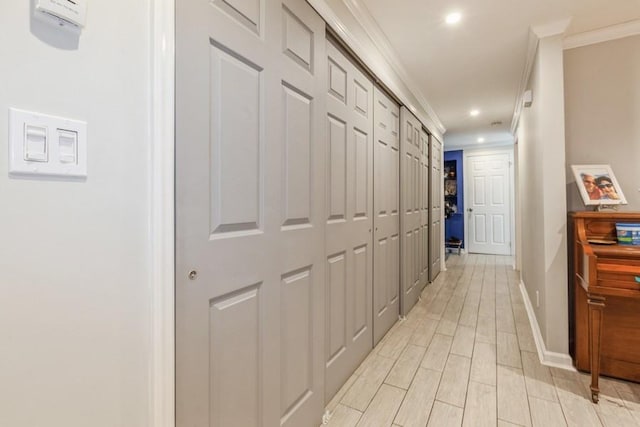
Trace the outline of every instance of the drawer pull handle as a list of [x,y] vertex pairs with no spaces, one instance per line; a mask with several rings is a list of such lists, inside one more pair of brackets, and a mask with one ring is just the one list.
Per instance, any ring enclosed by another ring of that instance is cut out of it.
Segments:
[[640,276],[635,276],[635,281],[638,283],[640,283]]

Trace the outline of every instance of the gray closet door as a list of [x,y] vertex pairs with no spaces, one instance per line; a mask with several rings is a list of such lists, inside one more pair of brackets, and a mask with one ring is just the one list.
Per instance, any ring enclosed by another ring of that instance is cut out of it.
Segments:
[[430,266],[429,271],[429,280],[433,282],[441,270],[441,253],[444,243],[442,237],[442,212],[443,186],[442,163],[442,143],[432,136],[430,136],[430,158],[431,178],[432,184],[430,187],[430,239],[429,262]]
[[429,280],[429,187],[430,178],[429,153],[429,135],[424,129],[420,129],[420,138],[419,142],[420,146],[420,186],[420,247],[419,251],[420,263],[420,275],[419,282],[421,291],[428,284]]
[[421,161],[423,156],[420,139],[421,122],[403,105],[400,112],[400,180],[401,184],[400,188],[401,216],[400,221],[401,231],[400,235],[401,255],[401,314],[406,315],[417,302],[421,289],[420,282],[421,247],[424,246],[423,233],[421,226],[421,198],[425,189],[423,183]]
[[319,426],[324,404],[323,330],[324,326],[324,198],[325,180],[324,146],[325,94],[321,88],[326,84],[325,24],[304,0],[177,0],[176,9],[176,426]]
[[377,87],[374,90],[374,171],[374,229],[373,316],[374,345],[376,345],[384,335],[398,319],[399,311],[399,282],[400,278],[399,263],[400,242],[399,231],[399,106]]
[[372,270],[373,180],[373,83],[333,44],[327,40],[328,72],[327,115],[326,119],[327,137],[327,162],[326,255],[326,391],[327,402],[336,393],[372,348],[373,335],[372,330]]

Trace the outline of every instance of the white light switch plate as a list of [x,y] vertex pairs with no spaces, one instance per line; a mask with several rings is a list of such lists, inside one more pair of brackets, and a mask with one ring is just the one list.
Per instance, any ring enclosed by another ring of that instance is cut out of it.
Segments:
[[[47,176],[52,177],[83,178],[87,177],[87,122],[59,117],[11,108],[9,108],[9,175],[30,176]],[[44,134],[44,142],[41,140]],[[73,143],[75,137],[75,147]]]

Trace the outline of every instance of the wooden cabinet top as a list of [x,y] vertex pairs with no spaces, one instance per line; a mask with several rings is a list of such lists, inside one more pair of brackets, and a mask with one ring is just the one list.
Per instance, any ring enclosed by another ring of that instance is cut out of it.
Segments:
[[[577,281],[587,292],[604,295],[640,298],[640,246],[624,245],[616,244],[617,240],[616,223],[623,222],[635,222],[640,223],[640,212],[611,213],[607,212],[574,212],[569,214],[572,219],[574,252],[575,273]],[[599,241],[608,241],[614,244],[595,244]]]
[[632,220],[640,220],[640,212],[610,212],[602,211],[598,212],[594,211],[581,211],[577,212],[570,212],[569,215],[575,218],[599,219]]
[[[635,222],[640,223],[640,212],[570,212],[569,215],[573,221],[575,228],[576,240],[586,243],[589,240],[610,240],[617,241],[616,222]],[[615,245],[616,248],[622,247],[628,252],[627,248],[631,248],[631,251],[640,249],[640,246],[621,246]]]

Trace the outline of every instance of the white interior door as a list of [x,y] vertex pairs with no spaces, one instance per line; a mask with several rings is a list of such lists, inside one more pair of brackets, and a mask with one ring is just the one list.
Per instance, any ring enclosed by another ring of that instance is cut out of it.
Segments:
[[324,367],[323,354],[325,258],[324,253],[324,197],[325,179],[324,146],[325,94],[322,88],[326,83],[325,24],[304,0],[177,0],[176,9],[176,426],[319,426],[324,404]]
[[430,247],[429,251],[430,265],[430,274],[429,281],[435,280],[441,269],[441,250],[444,243],[442,240],[442,218],[443,184],[442,165],[443,157],[442,143],[431,135],[430,152],[431,180],[430,195]]
[[511,255],[511,176],[510,169],[512,152],[502,152],[470,154],[465,156],[465,195],[467,207],[467,216],[468,232],[467,240],[469,252],[474,253],[505,255]]
[[400,243],[399,230],[399,106],[377,87],[374,90],[374,143],[374,258],[373,287],[373,323],[374,345],[376,345],[384,335],[398,319],[399,311],[399,283],[400,279],[399,264]]
[[425,243],[422,225],[421,205],[426,197],[423,197],[426,190],[424,183],[423,152],[420,142],[420,133],[422,126],[416,117],[403,105],[400,112],[400,172],[401,192],[400,196],[401,210],[400,226],[401,230],[401,301],[401,314],[406,315],[416,303],[422,288],[420,284],[422,255],[421,249]]
[[327,401],[335,394],[370,351],[373,345],[372,316],[373,299],[372,290],[372,268],[373,250],[372,246],[373,206],[373,83],[348,58],[337,46],[327,40],[328,69],[327,118],[327,156],[326,263],[327,268],[326,297],[326,393]]

